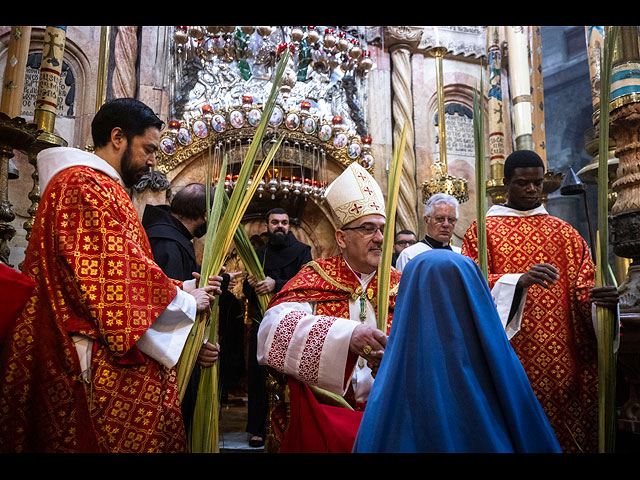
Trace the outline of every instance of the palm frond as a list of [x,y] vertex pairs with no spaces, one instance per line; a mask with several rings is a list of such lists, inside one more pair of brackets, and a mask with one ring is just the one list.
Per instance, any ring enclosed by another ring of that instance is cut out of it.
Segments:
[[[604,47],[601,53],[600,92],[600,117],[598,177],[598,219],[596,277],[596,286],[601,287],[607,285],[607,278],[610,270],[609,263],[608,196],[609,190],[608,167],[609,141],[609,112],[612,60],[618,30],[617,26],[605,27],[605,36]],[[615,449],[616,416],[615,403],[616,359],[614,349],[615,325],[616,317],[609,308],[597,307],[598,372],[599,438],[599,452],[604,453],[613,453]]]
[[[224,213],[222,213],[225,192],[221,180],[226,176],[221,173],[214,195],[214,199],[207,222],[207,235],[203,256],[200,285],[206,285],[210,276],[219,274],[236,231],[245,212],[258,186],[258,180],[264,176],[271,160],[282,142],[282,136],[275,142],[267,156],[260,165],[255,175],[256,181],[250,182],[258,154],[262,149],[263,139],[276,102],[289,54],[288,48],[282,54],[277,66],[270,94],[264,106],[262,117],[243,162],[232,194]],[[218,384],[218,365],[203,370],[198,392],[198,407],[194,413],[192,440],[192,452],[211,453],[218,451],[218,423],[219,407]],[[205,318],[200,318],[196,321],[188,338],[177,366],[178,383],[180,398],[183,398],[200,349],[207,337],[212,344],[217,343],[218,328],[217,303],[216,312]],[[220,172],[226,172],[226,157]],[[208,165],[208,173],[212,169],[212,165]],[[207,180],[208,188],[211,182]]]
[[476,220],[477,230],[478,263],[485,278],[488,279],[487,239],[486,234],[486,188],[485,155],[484,118],[484,91],[482,79],[481,78],[479,90],[474,92],[473,116],[474,140],[476,163],[475,169],[476,179],[476,208],[477,218]]
[[402,129],[400,139],[393,153],[392,162],[389,174],[388,192],[386,206],[386,217],[385,232],[382,249],[382,257],[378,269],[378,283],[377,316],[378,329],[386,333],[387,329],[389,298],[391,266],[392,251],[394,240],[397,203],[406,143],[406,122]]

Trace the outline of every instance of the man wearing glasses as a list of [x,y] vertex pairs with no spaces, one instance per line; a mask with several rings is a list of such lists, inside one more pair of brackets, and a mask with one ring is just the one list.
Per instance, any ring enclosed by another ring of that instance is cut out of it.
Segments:
[[395,268],[397,259],[401,252],[408,247],[413,245],[417,243],[417,239],[415,233],[409,230],[402,230],[396,234],[393,247],[392,264]]
[[[378,330],[376,316],[378,281],[377,270],[381,258],[385,221],[384,197],[378,185],[368,172],[354,162],[331,184],[326,193],[326,200],[333,214],[336,227],[335,238],[341,253],[333,257],[317,259],[307,264],[273,298],[260,326],[258,334],[258,363],[268,366],[287,376],[290,395],[290,422],[281,445],[280,452],[350,452],[371,387],[385,347],[400,277],[400,273],[392,269],[389,290],[389,311],[383,331]],[[326,404],[330,399],[332,406]]]
[[439,193],[429,198],[425,207],[425,211],[424,220],[426,224],[426,234],[424,239],[403,250],[399,255],[395,266],[397,270],[402,271],[408,262],[417,255],[423,252],[433,249],[448,249],[458,253],[462,252],[460,248],[450,244],[451,240],[458,217],[458,207],[459,203],[455,197],[443,193]]

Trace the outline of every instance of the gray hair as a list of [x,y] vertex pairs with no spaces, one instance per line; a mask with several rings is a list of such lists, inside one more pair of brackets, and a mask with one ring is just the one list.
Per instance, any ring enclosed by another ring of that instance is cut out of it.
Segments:
[[431,216],[433,213],[436,205],[443,203],[455,207],[456,217],[457,219],[458,215],[458,208],[459,204],[458,200],[454,197],[448,194],[443,193],[439,193],[430,197],[427,201],[425,207],[425,216]]

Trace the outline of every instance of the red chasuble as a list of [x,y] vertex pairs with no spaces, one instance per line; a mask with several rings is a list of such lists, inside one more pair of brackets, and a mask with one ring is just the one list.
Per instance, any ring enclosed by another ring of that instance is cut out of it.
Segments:
[[[174,369],[167,369],[138,350],[135,344],[176,295],[176,283],[166,277],[154,262],[148,241],[133,205],[123,188],[107,175],[86,166],[66,168],[51,180],[42,196],[22,270],[38,283],[21,316],[9,333],[3,353],[0,374],[0,450],[7,452],[184,452],[186,444]],[[70,335],[77,332],[94,340],[90,383],[82,380],[79,359]]]
[[[351,451],[362,417],[362,412],[323,403],[323,399],[315,397],[307,385],[293,378],[289,378],[290,406],[290,418],[285,432],[278,428],[285,425],[282,419],[272,418],[275,437],[281,441],[280,453],[345,453]],[[319,259],[308,263],[272,298],[269,307],[286,302],[317,302],[316,314],[331,317],[349,318],[349,299],[360,297],[363,292],[362,286],[341,255],[329,258]],[[389,333],[401,273],[392,269],[390,281],[390,294],[386,333]],[[365,294],[377,311],[377,272],[370,281]],[[345,383],[352,374],[358,357],[350,352],[345,370]]]
[[[598,384],[597,363],[597,346],[591,315],[591,304],[589,300],[589,290],[594,284],[595,271],[586,242],[568,223],[547,214],[528,216],[486,216],[489,282],[491,289],[504,273],[525,273],[533,264],[550,263],[560,271],[560,280],[549,290],[535,284],[529,287],[523,313],[521,330],[512,337],[511,343],[525,370],[533,389],[551,423],[564,452],[597,452],[597,388]],[[464,236],[462,253],[478,262],[476,223],[474,222]]]

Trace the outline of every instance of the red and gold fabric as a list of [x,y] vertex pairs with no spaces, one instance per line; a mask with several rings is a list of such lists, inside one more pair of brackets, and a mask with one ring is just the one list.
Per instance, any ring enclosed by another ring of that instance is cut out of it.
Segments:
[[[140,351],[136,344],[176,295],[177,283],[166,277],[154,262],[148,240],[132,203],[124,189],[108,176],[84,165],[61,170],[49,183],[42,196],[22,270],[38,284],[20,318],[10,332],[3,353],[0,374],[0,450],[20,452],[185,452],[186,444],[174,369],[164,367]],[[75,333],[93,340],[90,382],[83,381],[79,358],[71,338]]]
[[[290,386],[291,404],[291,420],[282,444],[284,452],[329,452],[350,451],[363,412],[325,404],[320,397],[316,398],[308,386],[316,387],[344,398],[355,409],[361,408],[365,403],[373,380],[368,366],[358,364],[358,356],[349,351],[349,342],[354,328],[360,324],[359,312],[362,304],[366,309],[365,324],[376,326],[377,271],[364,285],[341,256],[311,261],[273,297],[262,321],[258,335],[258,361],[286,375]],[[386,334],[390,329],[400,276],[398,271],[392,269]]]
[[[340,255],[310,262],[302,268],[298,275],[292,278],[271,301],[269,307],[286,302],[318,302],[317,313],[323,315],[328,315],[343,318],[349,318],[348,300],[359,298],[364,290],[358,278]],[[387,322],[387,335],[390,327],[401,273],[392,268],[390,289],[389,310]],[[368,283],[365,294],[368,300],[377,308],[377,298],[378,282],[376,273]]]
[[[541,206],[543,214],[528,215],[516,214],[498,215],[489,210],[486,220],[489,282],[492,289],[503,275],[524,273],[535,264],[546,263],[554,265],[560,271],[560,280],[548,290],[535,284],[527,288],[520,330],[509,340],[525,370],[534,391],[546,413],[564,452],[597,452],[597,346],[591,315],[589,290],[594,284],[595,269],[586,243],[576,230],[567,223],[548,214]],[[461,252],[478,262],[476,222],[466,231]]]

